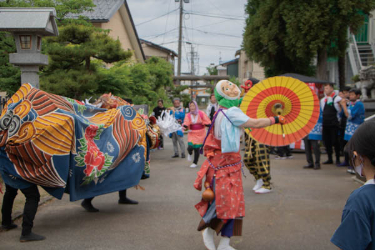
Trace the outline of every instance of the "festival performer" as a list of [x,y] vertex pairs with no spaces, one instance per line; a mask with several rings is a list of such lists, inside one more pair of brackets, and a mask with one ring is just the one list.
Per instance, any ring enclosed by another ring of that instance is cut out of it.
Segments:
[[198,231],[203,230],[203,242],[208,250],[216,249],[213,237],[215,232],[222,236],[217,250],[227,250],[234,249],[229,245],[230,237],[241,235],[242,218],[245,216],[245,206],[241,175],[242,162],[240,152],[240,137],[242,133],[242,128],[250,127],[257,128],[265,127],[277,123],[285,123],[285,118],[281,116],[257,119],[253,119],[245,115],[238,107],[240,103],[240,89],[233,83],[227,80],[223,80],[218,82],[215,88],[215,96],[218,101],[220,108],[213,119],[213,121],[204,144],[204,153],[207,158],[199,170],[197,179],[195,180],[194,187],[198,190],[202,190],[202,181],[205,177],[205,184],[206,190],[203,194],[203,199],[195,206],[202,217],[198,227]]
[[188,149],[187,147],[188,154],[188,158],[187,156],[188,161],[192,161],[192,155],[194,151],[194,158],[193,163],[189,166],[192,168],[196,168],[199,158],[199,150],[202,146],[205,138],[206,132],[205,126],[211,124],[211,121],[206,114],[199,109],[197,104],[195,101],[191,101],[189,104],[190,113],[186,115],[184,120],[183,127],[189,131],[188,136]]
[[[79,101],[45,92],[35,88],[29,84],[23,84],[19,90],[10,98],[2,111],[0,118],[0,173],[5,184],[14,189],[19,189],[26,195],[26,202],[25,206],[27,222],[24,215],[22,236],[20,241],[41,240],[44,236],[30,235],[39,197],[39,193],[35,186],[40,186],[57,199],[61,199],[64,193],[69,193],[71,201],[83,199],[127,189],[131,187],[137,186],[145,169],[149,154],[149,147],[146,123],[139,113],[124,101],[120,100],[125,105],[118,105],[117,98],[110,95],[106,95],[108,107],[99,108]],[[5,209],[7,214],[11,214],[11,204],[17,190],[7,190],[12,192],[6,199]],[[8,228],[15,227],[9,221],[9,217],[4,223]],[[24,226],[28,222],[28,229]]]
[[[23,213],[22,232],[20,238],[20,242],[38,241],[46,239],[44,236],[33,233],[32,231],[34,219],[37,212],[38,206],[40,199],[40,194],[38,189],[36,185],[32,185],[29,187],[20,189],[24,195],[26,199]],[[12,221],[12,213],[14,201],[17,195],[18,189],[11,186],[5,183],[6,189],[3,199],[2,210],[1,208],[2,216],[2,224],[1,228],[6,231],[11,230],[18,227]]]
[[[270,161],[270,150],[269,146],[260,143],[253,138],[245,131],[245,144],[244,165],[248,168],[249,172],[253,175],[256,181],[253,191],[258,194],[262,194],[271,192],[271,188]],[[245,82],[245,86],[241,86],[244,90],[245,95],[254,85],[250,79]]]
[[367,121],[358,127],[352,136],[345,148],[349,155],[351,165],[359,175],[366,177],[366,183],[362,186],[351,193],[343,210],[340,226],[337,229],[330,241],[341,249],[351,249],[355,250],[366,249],[375,249],[375,190],[375,183],[374,179],[375,173],[375,122]]
[[250,173],[255,177],[256,183],[254,187],[253,186],[253,191],[258,194],[263,194],[268,193],[272,191],[271,187],[270,162],[270,151],[269,146],[260,143],[246,133],[245,134],[245,145],[244,164],[248,169]]

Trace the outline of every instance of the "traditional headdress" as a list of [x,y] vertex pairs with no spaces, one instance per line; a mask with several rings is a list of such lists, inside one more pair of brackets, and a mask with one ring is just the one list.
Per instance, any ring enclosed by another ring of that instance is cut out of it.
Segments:
[[[240,105],[241,101],[239,98],[240,96],[241,90],[233,83],[229,82],[231,81],[223,80],[222,80],[217,83],[214,92],[215,94],[215,98],[217,99],[219,105],[224,107],[228,108],[236,106],[237,107]],[[224,82],[228,82],[236,86],[236,88],[238,88],[238,96],[234,97],[231,97],[225,94],[222,90],[221,86]]]

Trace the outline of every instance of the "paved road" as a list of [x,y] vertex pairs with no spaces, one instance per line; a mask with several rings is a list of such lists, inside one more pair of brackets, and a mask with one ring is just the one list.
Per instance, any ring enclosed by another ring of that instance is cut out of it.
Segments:
[[[171,249],[204,250],[201,235],[196,229],[200,218],[194,207],[200,198],[200,193],[193,188],[193,184],[197,169],[191,169],[186,159],[170,159],[173,153],[171,141],[167,138],[165,150],[152,152],[152,177],[141,181],[141,185],[145,187],[146,191],[128,189],[128,197],[139,201],[140,205],[117,205],[117,193],[108,194],[95,198],[94,205],[100,209],[100,213],[87,213],[81,207],[79,201],[70,203],[67,195],[61,200],[54,200],[39,209],[35,221],[34,232],[44,235],[48,238],[43,242],[19,243],[20,228],[12,231],[0,233],[0,249],[106,249],[167,250]],[[320,171],[301,169],[305,163],[304,154],[295,154],[295,159],[283,160],[272,160],[271,167],[273,186],[273,193],[258,195],[252,192],[255,181],[246,169],[247,178],[243,178],[246,206],[246,216],[244,220],[243,237],[233,237],[232,244],[236,249],[267,250],[272,249],[305,250],[338,249],[328,241],[340,222],[342,209],[349,194],[359,186],[345,170],[331,165],[324,165]],[[325,161],[325,154],[321,157]],[[203,162],[202,156],[199,163]],[[20,225],[21,221],[15,222]]]

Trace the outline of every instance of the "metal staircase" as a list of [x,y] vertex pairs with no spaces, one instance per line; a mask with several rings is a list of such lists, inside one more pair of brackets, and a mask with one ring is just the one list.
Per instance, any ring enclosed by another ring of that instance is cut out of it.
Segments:
[[366,67],[371,65],[375,63],[375,46],[374,44],[358,43],[357,44],[356,39],[354,35],[352,34],[349,39],[349,43],[348,54],[350,63],[353,73],[353,75],[357,75],[363,67]]
[[362,65],[363,66],[368,66],[375,63],[375,59],[373,49],[372,51],[372,46],[369,44],[357,44],[359,54]]

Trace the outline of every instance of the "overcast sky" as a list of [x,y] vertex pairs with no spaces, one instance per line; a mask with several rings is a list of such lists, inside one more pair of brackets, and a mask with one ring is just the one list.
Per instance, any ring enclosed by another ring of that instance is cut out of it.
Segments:
[[[191,45],[197,53],[198,59],[195,60],[195,73],[201,75],[207,72],[206,69],[211,63],[219,64],[220,57],[222,62],[228,61],[234,59],[236,50],[241,49],[243,31],[245,22],[245,5],[248,0],[190,0],[190,3],[184,3],[184,10],[185,12],[183,20],[182,68],[181,73],[190,72],[190,59]],[[175,0],[127,0],[139,37],[170,49],[178,53],[179,2],[175,2]],[[185,43],[187,42],[193,43],[192,45]],[[177,59],[175,67],[177,68]]]

